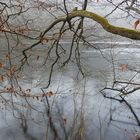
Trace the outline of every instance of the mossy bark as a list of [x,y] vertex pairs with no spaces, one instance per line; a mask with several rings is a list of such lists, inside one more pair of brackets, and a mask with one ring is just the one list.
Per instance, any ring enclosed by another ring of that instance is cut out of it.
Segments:
[[108,22],[108,20],[103,17],[96,14],[95,13],[83,10],[79,10],[77,11],[73,11],[69,14],[69,18],[82,17],[90,18],[91,19],[97,22],[108,32],[110,32],[110,33],[119,35],[125,37],[135,40],[140,40],[140,31],[126,28],[124,28],[112,25]]

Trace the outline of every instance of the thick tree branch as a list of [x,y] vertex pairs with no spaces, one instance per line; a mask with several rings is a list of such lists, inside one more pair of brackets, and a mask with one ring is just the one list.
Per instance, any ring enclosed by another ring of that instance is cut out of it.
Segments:
[[69,17],[72,18],[80,16],[81,17],[86,17],[91,19],[97,22],[108,32],[110,32],[110,33],[119,35],[125,37],[136,40],[140,40],[140,31],[126,28],[115,26],[110,24],[107,19],[96,14],[91,12],[82,10],[77,10],[79,11],[74,11],[70,13]]
[[[77,11],[73,11],[70,13],[69,14],[69,19],[71,19],[77,17],[84,17],[89,18],[97,22],[108,32],[110,32],[110,33],[119,35],[123,37],[129,38],[135,40],[140,40],[140,31],[127,28],[120,27],[116,26],[110,24],[107,19],[101,16],[91,12],[83,10],[79,10]],[[61,17],[59,18],[55,21],[46,29],[42,35],[43,37],[53,26],[62,21],[66,21],[67,20],[67,16],[63,16],[65,17]]]

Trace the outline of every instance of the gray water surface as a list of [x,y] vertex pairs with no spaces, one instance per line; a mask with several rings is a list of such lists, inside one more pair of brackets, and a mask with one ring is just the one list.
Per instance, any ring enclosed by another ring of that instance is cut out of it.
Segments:
[[[64,67],[60,69],[61,61],[55,66],[51,81],[51,84],[46,91],[53,91],[54,95],[48,98],[51,108],[52,119],[61,139],[66,139],[66,134],[69,139],[74,139],[73,135],[78,131],[78,127],[82,128],[81,136],[85,138],[85,140],[120,140],[127,139],[125,140],[135,139],[140,131],[134,116],[125,103],[121,103],[116,101],[104,98],[100,91],[106,86],[111,87],[114,75],[113,66],[114,64],[116,79],[122,81],[129,81],[131,78],[133,82],[140,83],[139,78],[139,73],[136,74],[135,70],[139,70],[140,66],[140,50],[136,48],[134,49],[123,48],[107,49],[96,50],[89,48],[81,48],[81,65],[85,74],[85,78],[82,77],[76,64],[71,62]],[[30,139],[35,140],[46,139],[48,117],[46,115],[47,106],[45,98],[40,97],[39,100],[30,98],[28,99],[17,97],[13,97],[14,103],[15,105],[10,107],[6,104],[1,106],[0,120],[0,140],[4,139],[9,140],[22,140]],[[30,89],[33,95],[41,95],[41,87],[47,86],[50,69],[49,64],[53,63],[51,59],[48,65],[41,66],[44,59],[42,56],[38,61],[33,61],[34,57],[30,59],[29,64],[23,68],[23,79],[18,81],[23,90]],[[139,107],[139,91],[137,91],[125,97],[125,98],[131,105],[134,109],[138,117],[140,116]],[[28,134],[24,134],[21,127],[21,116],[27,121],[28,127]],[[108,95],[117,97],[120,93],[110,90],[105,91]],[[121,64],[128,64],[128,68],[124,71],[121,70]],[[53,133],[48,129],[48,136],[49,140],[53,139]],[[2,96],[9,100],[12,98],[3,94]],[[64,116],[67,120],[66,124],[63,124],[63,120]],[[39,55],[45,55],[42,50],[40,50]],[[2,83],[3,86],[7,84],[7,81]],[[110,111],[112,116],[112,120],[110,120]],[[21,106],[22,104],[28,106],[26,107]],[[26,100],[28,100],[28,105]]]

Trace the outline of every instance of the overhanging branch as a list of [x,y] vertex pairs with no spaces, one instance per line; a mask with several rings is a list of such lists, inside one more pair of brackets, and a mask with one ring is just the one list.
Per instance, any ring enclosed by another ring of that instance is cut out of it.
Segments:
[[79,11],[74,11],[70,13],[69,17],[71,18],[78,17],[84,17],[89,18],[97,22],[108,32],[113,33],[111,34],[116,34],[121,36],[135,40],[140,40],[140,31],[126,28],[116,26],[112,25],[108,22],[108,20],[103,17],[91,12],[82,10],[77,10]]
[[[119,35],[123,37],[129,38],[135,40],[140,40],[140,31],[127,28],[125,28],[117,26],[111,25],[106,18],[103,17],[92,12],[91,12],[84,10],[76,10],[78,11],[73,11],[70,13],[69,14],[69,19],[71,19],[77,17],[84,17],[89,18],[97,22],[108,32],[110,32],[110,33]],[[59,18],[55,21],[46,29],[42,35],[43,37],[53,26],[62,21],[66,21],[67,20],[67,16],[63,16],[65,17],[61,17]]]

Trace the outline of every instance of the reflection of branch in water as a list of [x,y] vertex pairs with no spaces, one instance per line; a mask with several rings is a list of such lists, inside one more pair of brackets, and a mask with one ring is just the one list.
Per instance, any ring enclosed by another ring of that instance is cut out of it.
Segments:
[[[54,134],[54,139],[56,139],[60,140],[58,132],[53,122],[51,112],[51,108],[50,110],[51,107],[47,96],[46,99],[47,105],[47,109],[46,113],[47,111],[48,123],[48,128],[49,126]],[[44,90],[41,88],[42,93],[45,94]],[[48,129],[47,127],[47,131],[46,134],[47,132],[46,136],[48,137]]]
[[[112,100],[119,101],[121,103],[125,103],[130,110],[134,117],[138,125],[140,126],[140,121],[136,113],[132,107],[131,104],[127,103],[129,102],[124,99],[126,97],[122,97],[121,95],[118,96],[122,99],[115,98],[117,97],[107,96],[103,90],[105,90],[106,88],[105,89],[104,89],[100,91],[104,97]],[[113,88],[111,89],[112,88],[108,88],[107,89],[114,90]],[[117,91],[118,91],[118,90],[117,89]]]
[[119,120],[112,119],[113,122],[122,123],[128,125],[137,126],[137,124],[130,122]]
[[121,96],[119,97],[121,97],[123,102],[125,102],[125,103],[128,107],[134,116],[139,126],[140,126],[140,121],[134,110],[130,104]]

